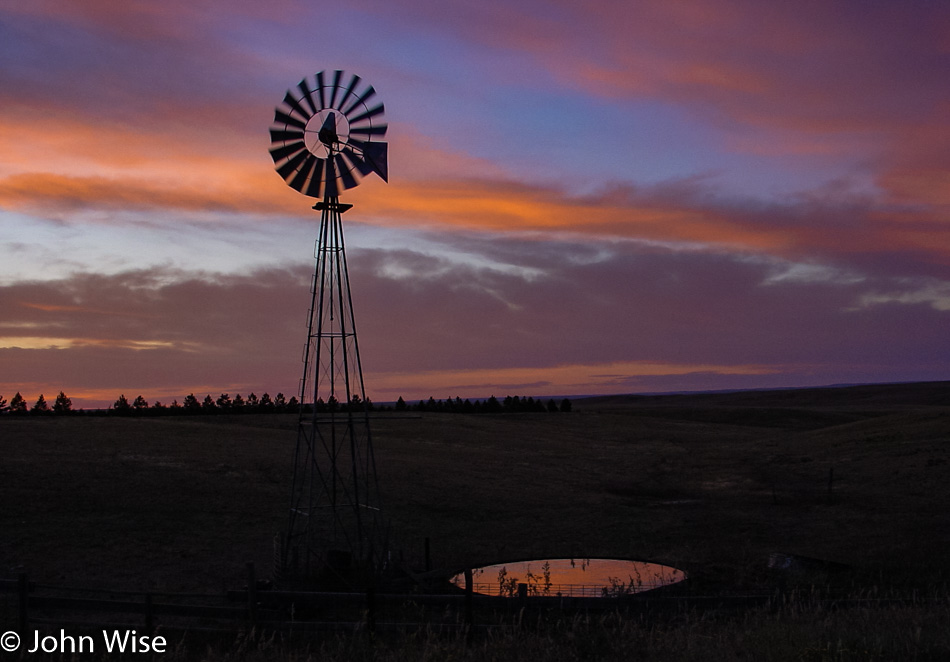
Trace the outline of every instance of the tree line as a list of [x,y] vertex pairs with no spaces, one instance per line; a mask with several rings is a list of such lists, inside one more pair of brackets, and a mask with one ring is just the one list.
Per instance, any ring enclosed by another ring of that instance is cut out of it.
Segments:
[[176,398],[168,406],[160,401],[148,402],[141,394],[130,401],[123,393],[109,408],[89,411],[74,409],[71,398],[61,391],[51,406],[42,393],[31,407],[18,391],[8,404],[6,399],[0,394],[0,413],[8,413],[18,415],[69,414],[78,413],[106,413],[120,415],[153,415],[176,414],[227,413],[291,413],[299,411],[299,404],[295,396],[287,400],[282,392],[272,398],[267,392],[259,397],[253,392],[245,398],[239,393],[232,399],[229,394],[221,394],[217,399],[207,394],[202,401],[193,393],[186,396],[180,404]]
[[[265,413],[300,413],[301,406],[295,395],[287,400],[282,392],[272,398],[267,392],[259,397],[252,392],[246,398],[239,394],[232,397],[225,392],[215,399],[209,394],[200,400],[194,393],[187,395],[180,404],[177,399],[167,405],[157,401],[150,403],[140,394],[131,401],[123,394],[106,410],[74,410],[71,399],[61,390],[51,406],[42,393],[31,407],[18,391],[9,402],[0,394],[0,414],[23,415],[57,415],[83,413],[134,416]],[[400,396],[394,405],[377,406],[369,398],[361,399],[359,395],[354,395],[350,402],[338,402],[332,395],[326,402],[320,397],[314,405],[304,404],[303,412],[311,412],[315,409],[319,413],[353,410],[358,411],[424,411],[454,413],[473,413],[570,412],[572,408],[571,401],[565,397],[558,402],[551,398],[546,401],[532,397],[506,396],[502,401],[493,396],[484,401],[455,398],[419,400],[416,404],[409,404]]]
[[564,398],[558,402],[551,398],[546,401],[541,398],[512,396],[506,396],[501,402],[493,395],[483,402],[477,399],[473,402],[468,399],[463,400],[459,397],[442,400],[435,400],[432,396],[427,400],[420,400],[416,405],[409,405],[401,396],[392,408],[396,411],[431,411],[453,413],[509,413],[532,412],[570,412],[572,408],[571,400]]

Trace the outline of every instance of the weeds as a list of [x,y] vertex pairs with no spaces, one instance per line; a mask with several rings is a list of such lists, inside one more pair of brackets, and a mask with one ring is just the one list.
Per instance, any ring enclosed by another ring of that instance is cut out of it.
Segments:
[[632,659],[665,662],[750,659],[759,661],[850,662],[856,660],[938,660],[950,657],[950,600],[928,605],[867,600],[865,596],[848,597],[858,602],[829,604],[815,592],[802,591],[741,612],[691,609],[677,612],[639,613],[615,611],[598,614],[554,612],[533,612],[499,618],[494,628],[471,632],[463,629],[446,634],[425,626],[412,631],[368,633],[267,634],[251,630],[226,641],[205,643],[190,634],[157,659],[167,662],[259,662],[275,660],[363,661],[432,660],[478,661],[605,660]]

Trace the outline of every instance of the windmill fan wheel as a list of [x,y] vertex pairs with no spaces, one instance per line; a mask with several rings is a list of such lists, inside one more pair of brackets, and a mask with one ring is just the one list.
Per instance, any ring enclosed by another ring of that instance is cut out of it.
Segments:
[[270,130],[271,144],[270,152],[278,172],[288,185],[305,195],[316,198],[336,198],[341,191],[357,186],[362,177],[374,172],[388,182],[387,143],[382,142],[388,127],[383,121],[384,107],[382,103],[375,103],[376,91],[372,86],[363,87],[361,77],[338,70],[330,74],[322,70],[312,78],[304,78],[296,87],[289,90],[275,111],[273,124]]

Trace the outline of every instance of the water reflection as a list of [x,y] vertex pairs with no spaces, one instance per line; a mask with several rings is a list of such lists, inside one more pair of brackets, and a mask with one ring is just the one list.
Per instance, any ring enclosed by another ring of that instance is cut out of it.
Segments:
[[[525,584],[528,595],[543,596],[598,597],[611,597],[634,594],[679,582],[687,578],[684,572],[673,567],[652,563],[612,559],[549,559],[491,565],[473,569],[473,591],[480,594],[499,596],[518,596],[519,584]],[[452,582],[461,588],[465,587],[464,572],[451,578]]]

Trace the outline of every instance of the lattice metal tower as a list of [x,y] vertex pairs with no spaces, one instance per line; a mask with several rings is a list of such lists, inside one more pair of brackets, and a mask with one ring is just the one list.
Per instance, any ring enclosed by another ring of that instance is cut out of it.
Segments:
[[339,203],[339,192],[357,185],[358,177],[374,172],[388,182],[387,144],[380,141],[388,127],[382,123],[383,105],[367,106],[376,94],[372,86],[360,91],[360,77],[353,75],[344,83],[344,72],[334,71],[331,81],[324,71],[301,81],[296,90],[289,91],[275,112],[270,151],[279,174],[297,191],[320,200],[313,208],[322,213],[315,253],[316,262],[311,287],[311,300],[300,390],[301,412],[299,416],[288,527],[281,546],[279,575],[291,583],[342,587],[370,583],[381,569],[386,552],[368,410],[350,289],[341,216],[351,205]]

